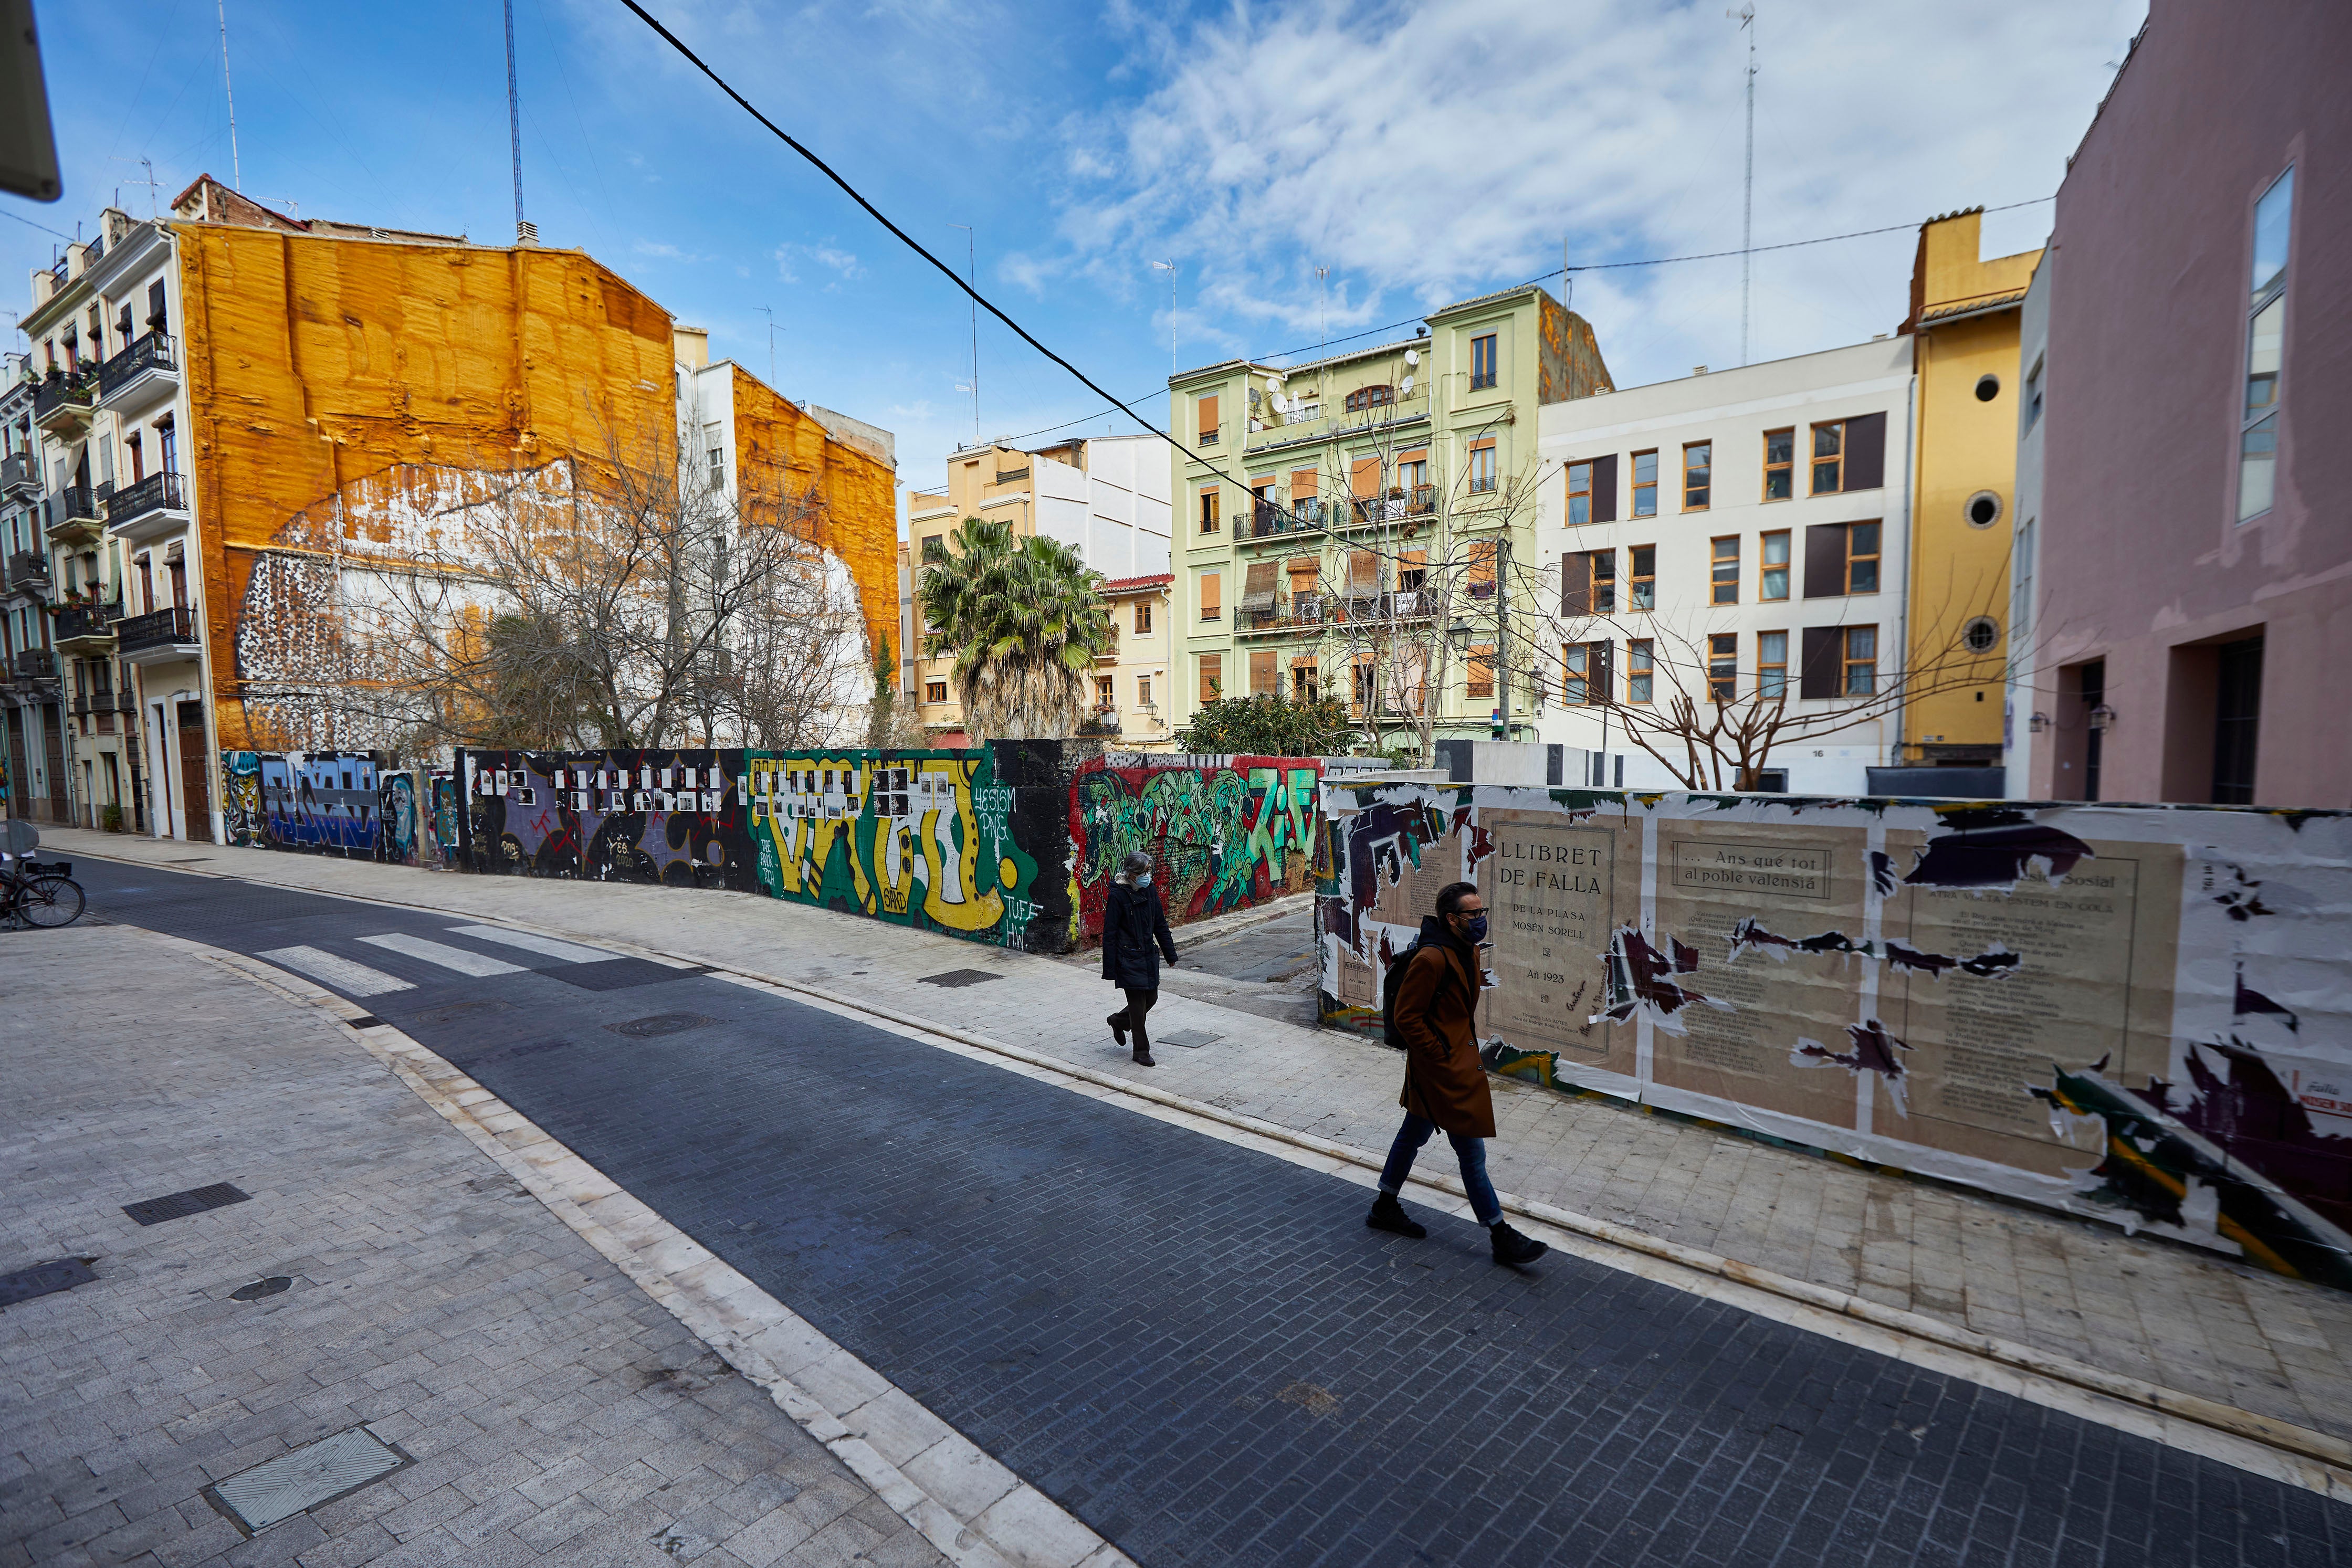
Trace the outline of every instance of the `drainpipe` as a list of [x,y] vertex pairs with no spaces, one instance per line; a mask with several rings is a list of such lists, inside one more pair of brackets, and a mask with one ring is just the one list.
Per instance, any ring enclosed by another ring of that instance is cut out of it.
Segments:
[[[1916,561],[1918,547],[1916,529],[1917,500],[1916,489],[1916,423],[1918,416],[1918,391],[1922,379],[1915,358],[1915,371],[1906,388],[1904,497],[1906,508],[1906,576],[1909,584],[1897,612],[1897,643],[1905,662],[1903,678],[1907,679],[1911,671],[1907,629],[1912,599],[1917,586]],[[1902,766],[1909,704],[1908,700],[1895,710],[1895,738],[1887,756],[1887,766]],[[1915,335],[1915,356],[1925,353],[1928,347],[1926,339]]]

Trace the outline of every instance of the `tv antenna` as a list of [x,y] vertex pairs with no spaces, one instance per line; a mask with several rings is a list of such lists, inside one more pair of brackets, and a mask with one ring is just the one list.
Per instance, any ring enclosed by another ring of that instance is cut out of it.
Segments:
[[151,193],[151,219],[160,216],[159,204],[157,194],[161,184],[153,179],[152,158],[142,156],[135,159],[117,157],[113,161],[136,163],[142,166],[146,172],[146,179],[136,181],[126,180],[124,183],[147,186]]
[[227,36],[226,23],[225,0],[215,0],[224,72],[224,82],[232,149],[233,189],[241,194],[241,164],[238,155]]
[[950,224],[946,226],[963,230],[968,235],[968,281],[973,285],[973,296],[971,308],[971,378],[970,388],[973,400],[974,420],[974,446],[981,444],[981,431],[977,343],[976,233],[971,225]]
[[520,162],[520,131],[513,0],[504,0],[505,40],[517,244],[536,241],[536,231],[526,222]]
[[1757,73],[1755,5],[1750,0],[1739,11],[1727,11],[1727,16],[1737,19],[1747,36],[1748,58],[1746,75],[1746,147],[1743,203],[1741,365],[1749,363],[1749,315],[1752,272],[1752,214],[1755,99]]

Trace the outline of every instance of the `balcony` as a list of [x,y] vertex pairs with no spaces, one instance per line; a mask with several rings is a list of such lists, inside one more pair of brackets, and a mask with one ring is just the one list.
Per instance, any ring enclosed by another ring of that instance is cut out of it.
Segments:
[[75,655],[89,655],[111,653],[114,640],[114,622],[121,618],[122,606],[120,601],[96,603],[77,603],[56,611],[51,642],[59,652]]
[[117,622],[113,628],[118,643],[119,656],[125,662],[137,664],[166,664],[198,658],[201,651],[191,611],[184,607],[163,609]]
[[14,680],[19,683],[55,683],[58,675],[57,653],[45,648],[17,652],[10,663],[10,673]]
[[1093,708],[1078,727],[1078,733],[1083,736],[1118,736],[1120,732],[1120,715],[1118,706],[1106,705]]
[[102,689],[73,698],[70,711],[76,717],[135,712],[135,706],[131,692]]
[[0,459],[0,497],[33,497],[38,495],[40,488],[40,475],[37,458],[30,453],[19,453]]
[[96,497],[88,486],[69,486],[52,495],[47,503],[48,537],[54,541],[61,543],[83,543],[94,541],[100,533],[100,517]]
[[16,551],[8,558],[5,583],[7,591],[46,595],[51,586],[51,570],[47,555],[35,551]]
[[1286,604],[1278,600],[1273,606],[1236,611],[1235,633],[1240,636],[1294,635],[1318,631],[1328,624],[1328,604],[1324,595],[1314,593],[1294,594]]
[[1256,538],[1321,531],[1325,525],[1325,502],[1310,497],[1287,507],[1274,502],[1255,502],[1243,538]]
[[142,522],[184,521],[187,512],[183,478],[175,473],[162,470],[109,496],[106,506],[108,526],[119,533],[135,537]]
[[42,381],[34,392],[34,423],[43,431],[64,438],[78,434],[89,421],[95,402],[95,378],[81,374],[63,374]]
[[150,330],[104,362],[99,372],[99,406],[111,410],[142,404],[176,391],[179,383],[175,340],[165,332]]

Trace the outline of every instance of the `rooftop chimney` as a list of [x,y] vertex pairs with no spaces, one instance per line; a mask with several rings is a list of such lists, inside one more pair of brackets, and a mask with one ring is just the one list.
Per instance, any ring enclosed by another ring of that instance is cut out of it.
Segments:
[[524,220],[518,222],[516,242],[519,246],[535,246],[540,243],[535,223]]

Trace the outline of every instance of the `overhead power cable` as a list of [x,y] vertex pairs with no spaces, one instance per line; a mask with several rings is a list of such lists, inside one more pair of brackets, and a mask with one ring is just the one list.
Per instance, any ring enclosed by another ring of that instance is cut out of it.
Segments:
[[0,207],[0,215],[5,215],[69,242],[74,241],[74,236],[6,209]]

